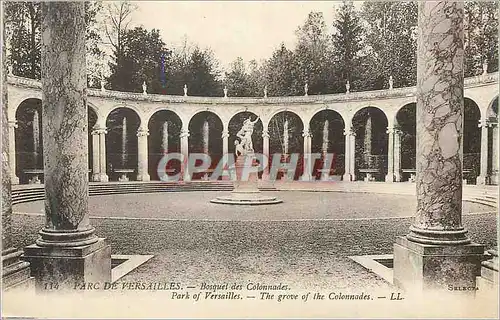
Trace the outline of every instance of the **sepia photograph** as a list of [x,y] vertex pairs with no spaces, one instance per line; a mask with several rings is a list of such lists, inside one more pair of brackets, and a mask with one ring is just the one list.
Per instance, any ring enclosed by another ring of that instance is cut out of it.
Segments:
[[498,199],[499,163],[498,96],[499,92],[498,1],[13,1],[1,1],[2,187],[2,250],[1,313],[4,319],[63,319],[323,318],[499,319]]

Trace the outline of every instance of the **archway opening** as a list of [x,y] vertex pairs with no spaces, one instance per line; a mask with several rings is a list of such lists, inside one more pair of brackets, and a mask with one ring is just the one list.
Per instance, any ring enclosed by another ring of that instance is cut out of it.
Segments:
[[42,103],[41,99],[31,98],[23,101],[17,109],[16,113],[17,129],[15,130],[16,174],[19,178],[19,183],[43,183],[43,145],[42,122]]
[[[150,119],[148,125],[149,132],[148,141],[148,168],[149,174],[152,180],[160,180],[157,170],[161,160],[166,153],[181,153],[180,142],[180,137],[182,126],[182,122],[180,118],[175,112],[168,110],[162,110],[153,114]],[[180,172],[181,165],[180,161],[173,160],[170,161],[166,170],[167,175],[174,175]]]
[[120,107],[112,111],[108,116],[106,121],[106,125],[108,132],[106,138],[106,157],[107,171],[110,181],[126,181],[130,179],[135,179],[137,174],[138,153],[138,146],[137,131],[140,125],[140,118],[134,110],[124,107]]
[[[303,151],[304,139],[302,135],[304,127],[303,122],[297,114],[289,111],[282,111],[273,116],[270,121],[268,130],[270,135],[269,142],[269,165],[271,166],[273,156],[276,154],[281,155],[281,162],[289,162],[292,154],[298,154],[298,162],[295,172],[294,179],[298,179],[303,174]],[[283,178],[285,172],[278,171],[277,179]]]
[[202,111],[193,116],[189,123],[189,153],[204,153],[210,155],[211,163],[208,170],[204,172],[194,173],[192,175],[192,179],[200,179],[207,180],[213,172],[222,157],[223,148],[222,143],[222,138],[223,124],[220,118],[215,113],[208,111]]
[[396,114],[396,129],[399,130],[400,148],[400,155],[399,157],[401,165],[401,181],[414,180],[416,173],[416,103],[409,103],[402,107]]
[[331,179],[340,180],[345,170],[345,144],[344,131],[345,125],[341,116],[338,112],[331,110],[322,110],[314,115],[310,121],[311,145],[311,153],[318,153],[323,155],[321,161],[316,161],[316,162],[313,168],[313,177],[320,179],[323,172],[324,157],[327,153],[333,155],[332,163],[328,173]]
[[356,134],[355,143],[355,174],[358,180],[379,181],[383,181],[387,172],[387,160],[388,140],[387,127],[388,123],[387,118],[383,111],[375,107],[366,107],[356,112],[353,118],[353,128]]
[[481,133],[481,129],[478,125],[481,118],[480,109],[474,101],[466,97],[464,101],[463,136],[463,179],[466,179],[468,183],[476,184],[476,179],[480,172]]

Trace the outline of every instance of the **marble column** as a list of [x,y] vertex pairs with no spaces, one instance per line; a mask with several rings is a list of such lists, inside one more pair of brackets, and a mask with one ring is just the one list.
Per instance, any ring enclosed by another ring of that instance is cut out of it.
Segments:
[[183,161],[181,163],[181,178],[182,176],[184,181],[191,181],[190,173],[188,171],[188,167],[189,147],[189,143],[188,139],[189,135],[189,131],[187,128],[183,128],[181,131],[180,137],[181,141],[181,153],[183,157]]
[[42,22],[41,26],[42,42],[41,50],[42,106],[45,194],[45,206],[46,224],[39,233],[40,237],[36,243],[25,248],[25,259],[31,263],[31,274],[35,277],[37,289],[44,290],[46,283],[57,283],[60,289],[73,287],[75,283],[111,281],[111,250],[105,239],[96,236],[94,227],[90,223],[88,208],[88,150],[85,45],[85,7],[83,2],[43,2],[42,7]]
[[149,129],[142,127],[140,127],[137,132],[138,142],[138,168],[137,181],[150,181],[150,176],[148,172],[148,141]]
[[464,82],[463,75],[463,2],[444,2],[419,2],[418,7],[418,24],[419,32],[417,56],[417,168],[417,203],[416,214],[407,236],[397,238],[394,248],[394,283],[408,292],[422,293],[428,291],[446,294],[450,285],[454,287],[475,287],[484,249],[482,245],[472,244],[462,223],[462,131]]
[[[229,131],[226,129],[224,129],[221,136],[222,140],[223,150],[222,155],[222,159],[219,161],[222,161],[223,168],[225,169],[228,162],[228,153],[229,155],[228,145]],[[223,171],[222,175],[221,176],[222,180],[229,180],[230,176]]]
[[262,176],[262,180],[269,180],[269,172],[270,172],[269,168],[269,164],[271,159],[268,158],[270,157],[269,150],[269,134],[267,124],[265,124],[264,127],[262,135],[263,141],[263,155],[267,157],[268,161],[268,166],[266,166],[263,172]]
[[107,129],[105,128],[101,128],[97,130],[99,135],[99,156],[100,176],[99,181],[102,182],[108,182],[109,178],[107,174],[106,152],[106,139]]
[[481,185],[485,185],[489,183],[488,166],[488,152],[489,154],[488,145],[488,138],[489,128],[486,119],[482,119],[479,125],[481,128],[481,147],[480,152],[481,150],[480,167],[480,174],[477,178],[477,183],[475,184]]
[[397,182],[401,182],[401,134],[402,134],[401,130],[395,128],[394,131],[394,181]]
[[100,160],[99,139],[99,130],[94,129],[91,134],[92,136],[92,181],[100,181],[100,164],[99,166]]
[[345,140],[345,172],[343,177],[343,181],[355,181],[355,138],[356,134],[351,126],[346,126],[344,130]]
[[387,166],[388,170],[384,180],[387,182],[394,182],[394,146],[394,127],[390,126],[389,128],[388,126],[386,133],[388,133],[388,145]]
[[16,121],[8,121],[8,131],[9,153],[9,158],[8,156],[10,171],[11,183],[14,184],[19,184],[19,179],[16,174],[16,147],[15,134],[15,130],[18,126]]
[[[3,71],[2,78],[2,138],[2,175],[1,173],[2,181],[2,249],[1,253],[2,267],[2,288],[3,294],[8,290],[20,289],[24,291],[32,285],[33,280],[30,276],[30,266],[28,262],[25,262],[19,259],[24,252],[13,247],[12,230],[12,205],[11,180],[14,175],[9,163],[15,153],[12,153],[15,123],[8,121],[8,115],[7,108],[8,104],[7,85],[7,73]],[[3,70],[6,70],[7,65],[6,50],[5,46],[2,47],[2,58]],[[5,39],[5,24],[2,33]]]
[[312,169],[312,163],[310,163],[314,160],[310,157],[312,156],[311,152],[312,136],[309,130],[309,128],[305,127],[302,135],[303,137],[303,146],[304,150],[303,159],[303,173],[301,177],[302,182],[303,181],[311,181],[312,179],[311,173]]

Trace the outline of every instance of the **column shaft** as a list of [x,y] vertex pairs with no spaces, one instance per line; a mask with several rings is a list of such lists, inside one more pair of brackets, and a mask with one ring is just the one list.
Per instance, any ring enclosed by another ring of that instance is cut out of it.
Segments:
[[385,179],[386,182],[394,182],[394,128],[390,127],[387,129],[388,137],[388,149],[387,166],[388,170]]
[[137,181],[150,181],[150,176],[148,172],[148,138],[149,132],[147,128],[139,128],[137,133],[138,141],[138,168]]
[[269,168],[269,164],[271,160],[271,159],[268,158],[270,157],[269,150],[269,135],[268,131],[267,126],[266,126],[263,131],[262,135],[263,141],[263,154],[268,160],[267,166],[265,168],[262,175],[262,180],[268,180],[269,178],[269,172],[270,172]]
[[104,182],[108,182],[109,178],[107,174],[106,152],[106,134],[107,132],[105,128],[102,128],[99,132],[99,159],[100,173],[100,177],[99,181]]
[[184,181],[191,181],[191,178],[189,173],[187,163],[188,165],[189,149],[189,139],[188,141],[189,134],[189,130],[185,128],[183,128],[180,136],[181,138],[181,153],[183,156],[183,160],[181,164],[181,177],[182,175]]
[[9,163],[10,171],[11,183],[14,184],[19,184],[19,179],[16,174],[16,151],[15,134],[15,130],[17,127],[17,123],[14,121],[9,121],[8,124],[8,131],[9,153]]
[[417,178],[417,210],[414,222],[410,229],[409,239],[416,242],[435,244],[444,242],[458,244],[470,242],[462,225],[462,132],[464,86],[463,77],[463,3],[457,2],[419,2],[419,26],[421,30],[418,44],[417,85]]
[[92,133],[92,181],[100,181],[100,167],[99,163],[100,159],[99,151],[99,132],[95,129]]
[[397,130],[395,130],[394,135],[394,181],[397,182],[401,182],[401,131]]
[[343,181],[351,181],[350,168],[350,128],[345,127],[344,132],[345,140],[345,144],[344,149],[345,147],[344,156],[344,170]]
[[355,181],[356,180],[355,169],[355,132],[351,129],[349,133],[349,153],[350,151],[349,157],[350,165],[349,165],[351,181]]
[[304,137],[303,145],[304,149],[303,162],[303,173],[301,179],[301,180],[305,181],[309,181],[313,178],[311,176],[312,164],[311,162],[313,161],[311,157],[312,156],[311,151],[311,135],[308,128],[304,128],[303,139]]
[[477,185],[484,185],[488,183],[488,151],[489,153],[488,146],[488,137],[489,129],[487,125],[486,121],[482,121],[480,127],[481,125],[481,147],[480,170],[480,174],[477,178]]

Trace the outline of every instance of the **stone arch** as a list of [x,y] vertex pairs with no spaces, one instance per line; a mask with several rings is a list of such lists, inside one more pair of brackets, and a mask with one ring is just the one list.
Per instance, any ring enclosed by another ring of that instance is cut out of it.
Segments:
[[478,125],[481,119],[481,111],[477,103],[473,100],[466,97],[464,100],[463,133],[462,145],[463,151],[463,178],[467,180],[468,183],[475,183],[476,179],[480,172],[480,167],[481,129]]
[[144,123],[150,124],[151,118],[157,114],[162,111],[166,111],[170,112],[178,118],[181,122],[181,129],[182,127],[186,121],[184,119],[186,118],[184,114],[178,110],[175,109],[168,106],[161,106],[155,108],[150,112],[144,116]]
[[193,174],[192,179],[204,179],[208,177],[212,171],[217,165],[222,157],[223,153],[222,138],[223,126],[224,128],[223,122],[219,115],[211,111],[200,111],[192,116],[188,124],[189,134],[188,143],[189,149],[189,153],[204,153],[210,155],[211,161],[209,171],[205,173],[197,173]]
[[416,102],[411,102],[402,106],[397,112],[395,116],[394,125],[399,134],[400,148],[399,147],[400,152],[399,157],[401,165],[401,180],[404,181],[409,180],[412,174],[414,174],[413,170],[416,170]]
[[[229,135],[228,140],[228,153],[235,153],[235,141],[239,139],[235,136],[241,128],[244,120],[250,117],[253,122],[256,119],[258,115],[250,111],[243,110],[234,114],[230,119],[228,123],[228,131]],[[263,123],[261,119],[260,119],[255,123],[252,138],[253,148],[256,153],[263,153],[263,140],[262,136],[263,130]]]
[[289,108],[285,107],[281,107],[275,109],[269,114],[263,120],[264,125],[269,127],[269,125],[272,119],[278,114],[284,112],[288,112],[295,115],[300,119],[302,126],[303,127],[308,124],[308,123],[303,116],[302,116],[294,110],[290,110]]
[[109,118],[110,114],[114,113],[117,109],[127,109],[133,111],[139,120],[139,127],[143,124],[145,124],[148,122],[144,120],[146,118],[143,113],[143,111],[135,106],[127,104],[118,104],[120,105],[115,105],[111,108],[105,113],[103,113],[103,121],[107,122]]
[[139,114],[133,109],[126,106],[113,108],[107,115],[106,120],[107,135],[106,133],[106,157],[107,171],[110,181],[126,177],[130,178],[136,175],[138,159],[138,146],[137,131],[141,124],[141,120]]
[[[152,180],[160,180],[158,176],[157,169],[158,165],[165,153],[181,153],[181,146],[180,136],[182,128],[182,119],[174,111],[167,109],[157,109],[148,119],[148,128],[149,132],[148,141],[148,168],[149,174]],[[175,175],[180,169],[180,161],[171,161],[168,169],[172,169],[176,170]]]
[[[338,111],[330,109],[323,109],[315,113],[309,121],[309,131],[311,135],[311,153],[326,153],[334,155],[331,167],[332,170],[331,175],[336,175],[340,176],[344,174],[345,164],[345,138],[344,134],[345,126],[344,120]],[[318,165],[313,168],[313,176],[320,177],[322,173],[317,170],[323,167],[322,163],[318,163]]]
[[[270,138],[269,139],[269,160],[272,164],[272,159],[274,154],[281,154],[283,156],[294,154],[299,154],[299,157],[297,169],[295,173],[295,179],[301,176],[303,172],[303,170],[304,136],[303,138],[304,122],[297,113],[285,109],[279,112],[275,112],[269,120],[268,130]],[[288,126],[288,144],[285,143],[285,126]],[[278,174],[278,180],[282,174]]]
[[204,108],[199,108],[195,110],[191,114],[186,117],[187,118],[187,122],[186,120],[185,125],[189,127],[193,118],[199,114],[203,112],[209,112],[215,115],[216,115],[223,125],[223,128],[225,128],[224,119],[225,119],[223,115],[219,112],[213,108],[209,107],[202,107]]
[[352,119],[352,127],[356,135],[355,142],[355,176],[361,179],[365,176],[371,176],[378,180],[383,181],[387,171],[388,134],[387,133],[388,119],[386,113],[380,108],[372,106],[367,106],[356,109]]
[[17,126],[15,130],[16,174],[19,178],[20,183],[27,183],[36,177],[43,183],[43,175],[42,171],[44,166],[43,161],[43,120],[42,103],[41,99],[33,98],[27,98],[22,101],[16,109],[15,115],[15,119]]

